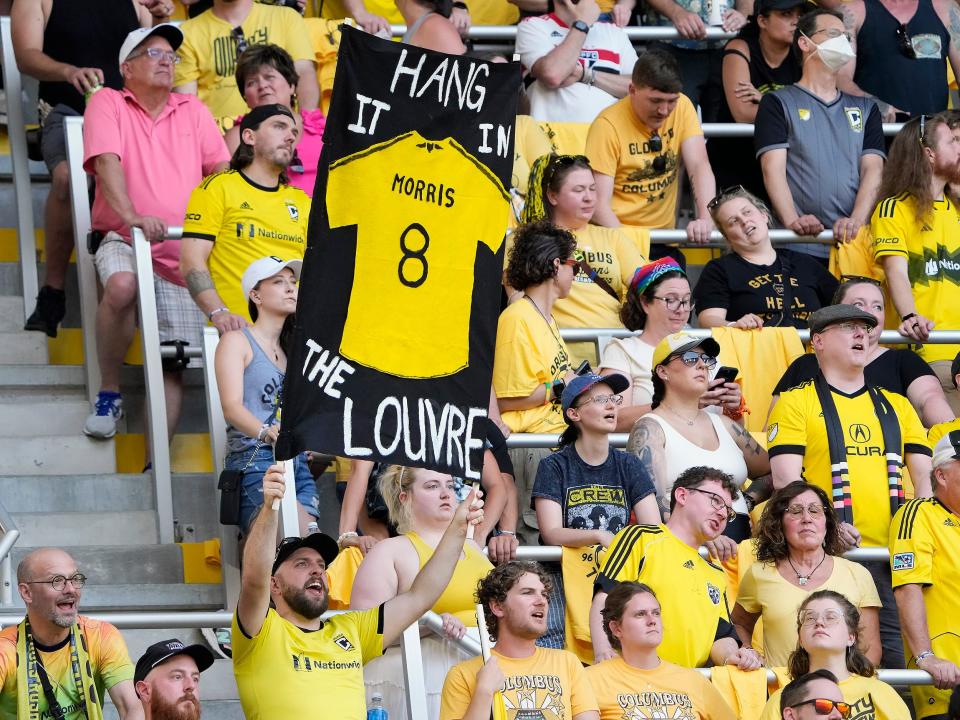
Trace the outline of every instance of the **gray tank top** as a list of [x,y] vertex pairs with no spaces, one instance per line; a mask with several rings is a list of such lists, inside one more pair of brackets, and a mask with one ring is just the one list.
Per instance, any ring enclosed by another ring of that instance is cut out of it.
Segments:
[[410,26],[408,28],[400,40],[408,45],[423,23],[431,16],[437,14],[437,13],[431,11],[426,13],[419,18]]
[[[249,365],[245,368],[243,378],[243,406],[264,423],[273,415],[278,402],[285,374],[269,359],[248,329],[242,329],[251,347],[254,356]],[[228,424],[227,431],[227,448],[229,452],[240,452],[254,447],[257,442],[256,438],[247,436],[233,426]]]

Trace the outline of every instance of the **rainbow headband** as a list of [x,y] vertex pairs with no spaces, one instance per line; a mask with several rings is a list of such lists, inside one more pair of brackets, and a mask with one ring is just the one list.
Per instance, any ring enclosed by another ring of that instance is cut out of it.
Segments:
[[630,291],[641,295],[647,288],[659,278],[665,274],[671,272],[678,272],[685,276],[686,274],[682,267],[672,258],[668,257],[664,258],[640,267],[636,271],[630,284]]

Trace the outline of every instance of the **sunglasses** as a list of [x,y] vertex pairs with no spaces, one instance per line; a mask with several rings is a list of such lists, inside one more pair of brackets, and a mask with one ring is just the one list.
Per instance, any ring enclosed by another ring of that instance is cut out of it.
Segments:
[[877,287],[882,287],[882,283],[877,279],[865,276],[857,275],[840,275],[840,283],[850,283],[854,284],[865,283],[873,285]]
[[689,367],[696,365],[698,361],[702,361],[707,368],[713,368],[717,363],[717,358],[713,356],[693,350],[688,350],[679,355],[675,355],[668,360],[668,362],[675,359],[679,359],[683,364]]
[[236,57],[237,59],[248,49],[249,45],[245,37],[241,26],[237,26],[231,30],[231,36],[234,40],[236,44]]
[[791,707],[797,708],[804,705],[813,704],[816,715],[828,715],[835,709],[839,712],[842,718],[849,718],[851,714],[851,707],[848,703],[840,701],[835,701],[823,698],[814,698],[797,704]]
[[736,185],[721,190],[713,199],[708,202],[707,206],[708,210],[713,210],[731,197],[744,194],[748,191],[741,185]]
[[916,59],[916,52],[909,35],[905,24],[899,23],[896,29],[896,35],[898,50],[906,57],[910,59]]
[[[655,153],[661,153],[663,149],[663,141],[659,133],[654,132],[647,143],[651,151]],[[661,154],[655,157],[652,164],[654,171],[658,174],[663,174],[667,166],[667,160],[665,156]]]

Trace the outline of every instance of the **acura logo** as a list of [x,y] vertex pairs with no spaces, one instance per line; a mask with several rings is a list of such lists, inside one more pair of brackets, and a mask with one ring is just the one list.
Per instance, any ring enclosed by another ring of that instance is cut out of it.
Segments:
[[861,443],[866,443],[870,441],[871,435],[869,427],[863,424],[856,423],[849,426],[849,435],[854,442]]

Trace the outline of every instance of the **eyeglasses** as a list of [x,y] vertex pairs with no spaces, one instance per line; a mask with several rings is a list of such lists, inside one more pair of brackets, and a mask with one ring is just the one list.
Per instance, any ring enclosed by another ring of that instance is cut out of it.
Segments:
[[919,142],[921,146],[925,146],[926,135],[925,130],[926,122],[932,119],[932,117],[927,115],[919,115]]
[[852,42],[852,37],[851,33],[839,30],[835,28],[824,28],[810,33],[810,39],[814,35],[821,33],[826,33],[828,39],[834,39],[844,35],[847,40]]
[[242,26],[237,26],[231,30],[231,36],[234,40],[236,44],[236,57],[237,59],[248,49],[249,44],[244,35]]
[[77,573],[72,576],[68,577],[61,575],[57,575],[48,580],[34,581],[27,581],[26,584],[47,584],[51,585],[52,589],[59,592],[63,590],[68,582],[76,589],[82,589],[87,581],[86,576],[80,573]]
[[910,59],[916,59],[916,52],[911,39],[909,35],[905,24],[899,23],[895,31],[896,35],[898,50],[906,57]]
[[127,62],[142,56],[146,56],[155,61],[164,60],[174,65],[179,64],[181,59],[179,55],[172,51],[166,51],[159,48],[147,48],[140,52],[134,53],[127,57]]
[[842,322],[831,325],[823,329],[823,332],[833,329],[838,329],[845,334],[852,334],[859,330],[865,333],[868,333],[870,329],[867,325],[861,322]]
[[840,701],[835,701],[823,698],[814,698],[796,704],[792,707],[796,708],[804,705],[813,704],[816,715],[829,715],[835,708],[840,714],[842,718],[849,718],[851,714],[851,707],[848,703]]
[[851,284],[865,283],[873,285],[877,287],[882,287],[882,283],[877,279],[865,276],[857,275],[840,275],[840,283],[853,283]]
[[824,627],[831,627],[840,623],[843,618],[843,614],[836,610],[826,610],[821,613],[807,610],[801,613],[799,617],[799,625],[802,627],[808,627],[816,625],[819,620]]
[[686,308],[692,311],[694,307],[694,302],[691,297],[683,298],[666,297],[654,296],[652,299],[664,302],[667,310],[672,312],[682,308]]
[[813,503],[807,506],[804,506],[800,504],[793,504],[787,507],[785,512],[791,516],[798,517],[802,515],[805,511],[812,517],[818,518],[823,516],[827,509],[822,505],[818,503]]
[[623,401],[623,396],[620,394],[606,394],[602,395],[596,395],[586,399],[576,407],[581,407],[591,403],[598,405],[603,406],[611,402],[616,406],[620,406]]
[[693,487],[687,489],[709,496],[711,507],[715,510],[726,509],[726,518],[729,523],[736,519],[737,513],[731,506],[726,504],[722,497],[716,493],[699,488]]
[[741,185],[736,185],[721,190],[713,199],[708,202],[707,206],[708,210],[713,210],[731,197],[744,194],[748,191]]
[[686,366],[691,367],[697,364],[697,362],[702,362],[708,369],[714,367],[717,363],[717,358],[705,353],[700,353],[693,350],[688,350],[679,355],[675,355],[666,362],[678,359]]

